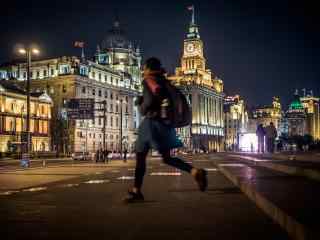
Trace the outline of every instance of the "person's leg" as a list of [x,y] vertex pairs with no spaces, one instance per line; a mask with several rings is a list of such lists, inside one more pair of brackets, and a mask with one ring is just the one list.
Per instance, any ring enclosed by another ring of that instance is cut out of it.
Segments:
[[166,151],[164,151],[160,152],[161,155],[164,162],[165,163],[178,169],[185,171],[189,173],[193,176],[197,183],[199,187],[200,191],[205,191],[207,187],[207,172],[203,169],[198,169],[187,163],[181,159],[176,157],[171,157],[170,152],[170,150]]
[[270,141],[271,149],[271,153],[274,153],[274,147],[275,149],[274,142],[274,138],[271,138],[271,143]]
[[137,152],[136,155],[136,163],[135,174],[134,187],[134,191],[138,192],[139,190],[140,192],[143,183],[143,179],[145,174],[146,168],[146,157],[148,153],[148,150],[147,150],[143,152]]
[[166,151],[164,151],[160,153],[164,162],[165,163],[169,165],[179,169],[187,172],[190,173],[193,168],[193,166],[188,163],[187,163],[181,159],[176,157],[171,157],[170,152],[170,150]]

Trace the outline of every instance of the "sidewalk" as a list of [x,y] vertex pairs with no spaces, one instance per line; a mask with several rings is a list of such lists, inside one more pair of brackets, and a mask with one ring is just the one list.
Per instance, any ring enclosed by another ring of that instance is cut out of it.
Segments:
[[299,152],[293,153],[287,152],[273,153],[275,154],[266,153],[260,154],[262,153],[257,153],[237,152],[227,152],[225,153],[236,154],[246,156],[256,157],[258,158],[262,158],[270,160],[292,160],[303,161],[316,162],[320,162],[320,153],[318,152],[305,152],[307,153]]
[[283,172],[283,173],[306,177],[315,180],[320,181],[320,161],[307,161],[306,159],[302,160],[280,160],[275,156],[271,158],[265,158],[264,155],[258,155],[238,154],[231,154],[227,156],[238,158],[241,158],[245,160],[253,161],[255,165],[268,168],[277,171]]
[[319,222],[317,220],[320,213],[320,208],[319,204],[320,200],[320,183],[315,181],[310,180],[303,177],[288,175],[284,173],[270,170],[242,160],[225,156],[219,160],[212,158],[215,162],[222,173],[237,186],[268,215],[275,221],[279,223],[288,233],[294,239],[304,240],[315,239],[320,239]]
[[111,170],[118,167],[134,167],[135,161],[130,160],[125,163],[121,160],[113,160],[112,162],[107,164],[101,163],[80,163],[64,165],[43,167],[33,168],[29,168],[22,170],[17,170],[2,172],[0,172],[0,193],[5,194],[5,191],[9,191],[33,187],[66,180],[79,177],[84,175],[97,174],[101,174],[106,171]]

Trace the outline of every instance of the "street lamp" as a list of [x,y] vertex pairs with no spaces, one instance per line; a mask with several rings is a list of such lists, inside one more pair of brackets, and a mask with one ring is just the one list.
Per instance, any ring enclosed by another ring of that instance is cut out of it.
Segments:
[[27,65],[27,84],[26,88],[27,94],[27,117],[26,126],[27,140],[26,153],[28,154],[28,158],[29,158],[30,150],[31,143],[30,142],[30,100],[30,76],[31,58],[32,54],[34,55],[38,55],[41,53],[40,52],[37,48],[29,47],[27,48],[19,48],[18,51],[19,54],[24,56],[26,57]]
[[122,157],[122,116],[123,114],[122,110],[123,112],[122,107],[123,103],[127,104],[126,103],[128,102],[124,101],[120,96],[120,100],[117,100],[117,103],[120,104],[120,136],[119,140],[120,154]]

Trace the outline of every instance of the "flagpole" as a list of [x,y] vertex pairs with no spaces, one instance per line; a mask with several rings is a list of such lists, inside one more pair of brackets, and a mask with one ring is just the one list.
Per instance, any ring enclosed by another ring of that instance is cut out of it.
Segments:
[[192,23],[193,25],[195,21],[193,20],[195,20],[194,17],[194,5],[192,5]]
[[84,48],[82,45],[81,50],[82,48],[81,58],[84,60],[85,59]]

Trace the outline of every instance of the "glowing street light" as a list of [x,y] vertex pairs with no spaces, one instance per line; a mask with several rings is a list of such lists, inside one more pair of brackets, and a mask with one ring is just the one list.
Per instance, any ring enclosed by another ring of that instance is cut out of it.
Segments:
[[28,47],[30,48],[19,48],[18,51],[19,54],[22,55],[26,57],[27,67],[27,84],[26,88],[27,92],[27,104],[26,108],[27,112],[26,131],[27,135],[27,143],[26,152],[28,156],[28,160],[29,159],[30,149],[31,144],[30,141],[31,140],[30,136],[30,76],[31,58],[32,54],[35,55],[39,55],[40,53],[39,49],[32,47]]

